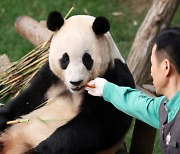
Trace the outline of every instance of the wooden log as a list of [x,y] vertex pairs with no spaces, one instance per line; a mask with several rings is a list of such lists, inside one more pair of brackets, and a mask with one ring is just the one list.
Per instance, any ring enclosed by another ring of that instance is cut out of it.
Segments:
[[23,37],[33,44],[33,45],[37,46],[42,43],[49,40],[50,37],[52,36],[53,32],[47,29],[44,25],[40,23],[28,16],[22,16],[18,17],[15,23],[15,27],[17,32]]
[[136,89],[151,97],[155,97],[158,95],[154,92],[152,92],[151,86],[153,85],[144,86],[143,84],[143,87],[141,87],[137,85],[136,84]]
[[1,55],[0,56],[0,74],[4,72],[4,70],[5,70],[11,66],[11,63],[7,55],[5,54]]
[[129,153],[132,154],[152,154],[153,150],[154,142],[156,134],[156,129],[152,127],[151,127],[145,123],[136,119],[136,120],[133,133],[131,145]]

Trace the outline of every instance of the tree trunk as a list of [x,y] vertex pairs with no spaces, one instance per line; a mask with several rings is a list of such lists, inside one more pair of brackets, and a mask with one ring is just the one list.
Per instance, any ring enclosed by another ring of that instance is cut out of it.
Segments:
[[147,82],[151,79],[150,74],[150,58],[152,45],[152,40],[157,34],[160,30],[167,28],[170,24],[173,17],[179,4],[180,0],[154,0],[152,5],[146,16],[137,33],[132,46],[131,49],[130,53],[127,60],[127,63],[134,77],[136,84],[140,85],[140,86]]

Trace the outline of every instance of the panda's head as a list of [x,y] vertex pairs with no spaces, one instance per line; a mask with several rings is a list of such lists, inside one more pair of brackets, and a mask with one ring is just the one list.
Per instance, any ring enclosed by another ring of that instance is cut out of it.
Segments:
[[51,42],[49,54],[49,62],[51,70],[64,82],[68,89],[72,92],[81,92],[85,89],[83,87],[86,82],[99,76],[102,77],[110,65],[113,65],[113,62],[112,45],[110,34],[108,33],[110,26],[108,21],[106,18],[102,17],[95,18],[91,16],[83,15],[79,15],[73,16],[66,20],[64,20],[59,12],[50,13],[47,21],[47,25],[48,29],[55,32]]

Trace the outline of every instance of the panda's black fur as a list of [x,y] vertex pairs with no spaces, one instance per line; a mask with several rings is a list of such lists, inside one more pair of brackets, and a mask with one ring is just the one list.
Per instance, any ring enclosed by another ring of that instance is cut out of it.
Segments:
[[105,17],[99,17],[97,18],[96,18],[92,26],[92,28],[96,35],[103,34],[105,34],[108,30],[109,32],[110,26],[110,25],[108,21]]
[[[103,98],[99,97],[94,97],[85,92],[82,102],[79,108],[79,113],[72,119],[64,125],[56,129],[56,131],[45,140],[35,147],[26,153],[49,154],[93,154],[97,152],[108,148],[112,146],[123,139],[123,138],[130,126],[132,121],[131,117],[121,112],[114,107],[113,107],[111,103],[106,102]],[[36,75],[32,80],[29,86],[15,98],[8,103],[2,108],[0,108],[0,128],[2,132],[6,127],[5,123],[9,120],[15,119],[21,116],[29,113],[35,109],[46,100],[45,95],[49,88],[53,85],[59,83],[63,84],[61,80],[52,72],[49,66],[49,62],[47,62],[39,71]],[[120,86],[127,86],[135,88],[134,80],[126,64],[119,59],[114,59],[114,68],[111,68],[110,64],[103,77],[109,81],[114,83]],[[99,34],[106,32],[108,24],[106,24],[106,30],[100,31],[94,25],[94,29],[96,29],[96,33]],[[59,25],[54,26],[50,25],[54,28],[51,30],[57,30],[57,28],[60,28]],[[69,90],[62,95],[69,96]],[[1,147],[3,149],[3,142]]]
[[60,27],[64,24],[64,20],[60,13],[56,11],[54,11],[50,13],[48,17],[47,24],[48,29],[52,31],[56,31],[60,29]]

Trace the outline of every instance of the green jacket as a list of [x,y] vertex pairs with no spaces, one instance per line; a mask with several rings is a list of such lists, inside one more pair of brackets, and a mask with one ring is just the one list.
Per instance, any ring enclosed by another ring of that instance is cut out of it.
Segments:
[[[104,87],[103,92],[103,96],[104,100],[105,100],[112,103],[116,108],[150,125],[155,128],[159,128],[159,109],[162,99],[166,97],[164,96],[154,98],[150,97],[135,89],[134,89],[127,87],[120,87],[112,83],[108,82],[107,82]],[[180,107],[180,91],[178,91],[171,100],[167,101],[166,100],[166,105],[168,112],[168,122],[169,122],[174,118]]]

